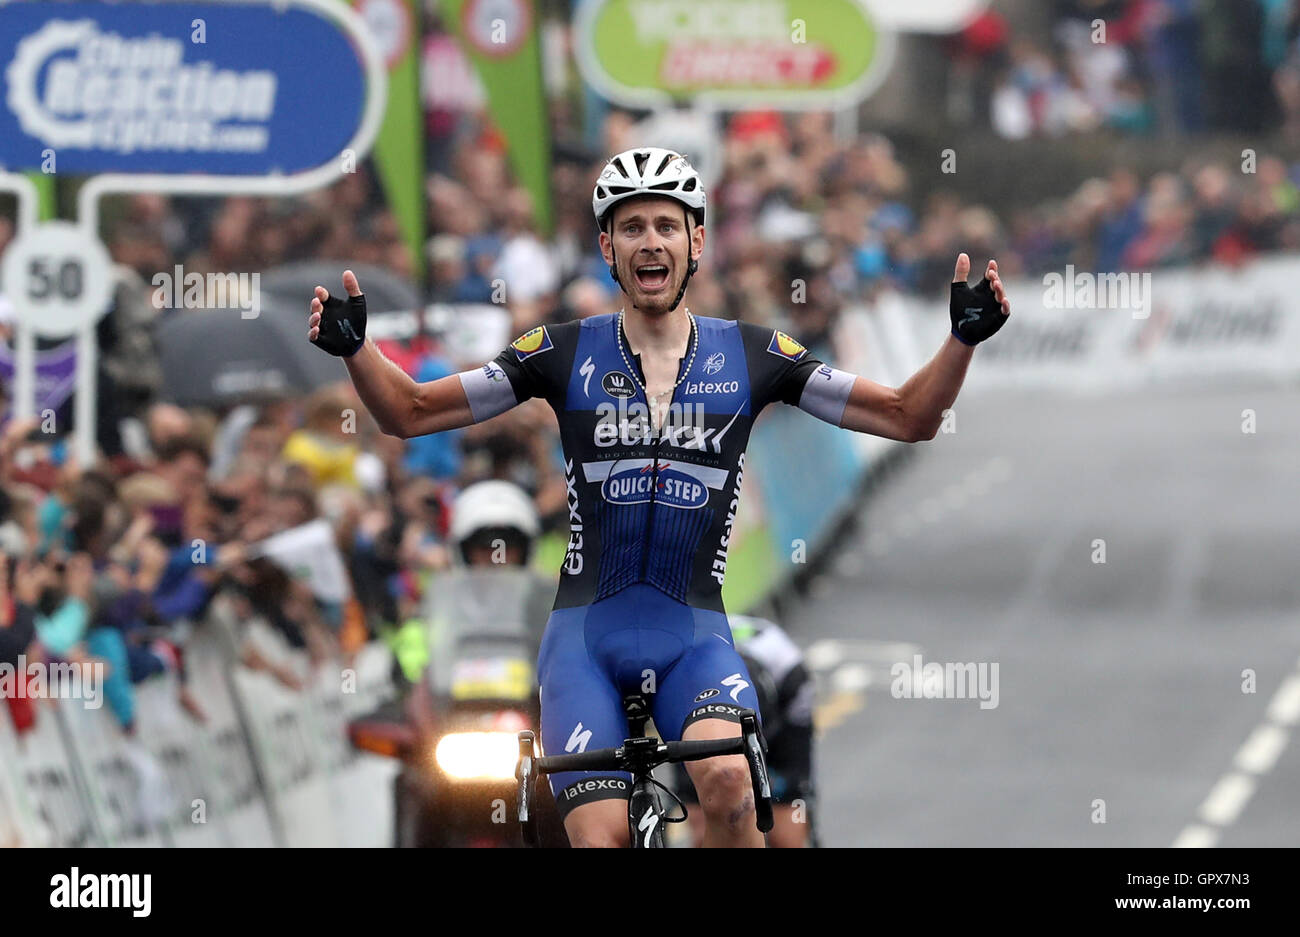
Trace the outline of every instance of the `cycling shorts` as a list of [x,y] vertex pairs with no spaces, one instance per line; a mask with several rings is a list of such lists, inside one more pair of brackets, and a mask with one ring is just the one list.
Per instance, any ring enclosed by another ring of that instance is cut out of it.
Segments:
[[[553,755],[617,747],[627,738],[629,729],[622,701],[625,694],[644,693],[661,739],[679,741],[687,726],[702,719],[719,719],[739,723],[740,709],[759,710],[750,676],[736,648],[724,613],[687,606],[649,585],[640,582],[592,605],[558,609],[551,614],[539,653],[538,670],[541,689],[541,725],[543,753]],[[607,772],[563,772],[548,776],[561,816],[584,803],[631,796],[631,774]]]

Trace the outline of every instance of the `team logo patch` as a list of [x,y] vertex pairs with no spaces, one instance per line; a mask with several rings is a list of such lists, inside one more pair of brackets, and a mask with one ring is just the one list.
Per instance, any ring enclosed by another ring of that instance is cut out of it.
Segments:
[[617,463],[611,469],[600,489],[605,502],[624,505],[649,502],[653,496],[656,503],[671,507],[685,509],[700,509],[708,503],[709,491],[705,484],[691,475],[672,466],[671,462],[660,462],[657,480],[650,464],[640,466],[633,464],[621,469]]
[[772,338],[767,351],[792,361],[797,361],[808,351],[804,346],[780,330],[774,330]]
[[625,399],[635,396],[636,391],[634,383],[626,374],[618,371],[612,371],[605,374],[601,383],[603,390],[612,397]]
[[721,352],[717,352],[710,355],[704,362],[703,368],[705,375],[712,375],[717,373],[722,369],[725,364],[725,355]]
[[711,688],[701,693],[695,698],[694,702],[701,702],[707,699],[711,698],[720,694],[720,691],[716,688]]
[[521,362],[534,355],[550,350],[553,345],[545,327],[538,326],[516,339],[511,346],[515,351],[518,359]]

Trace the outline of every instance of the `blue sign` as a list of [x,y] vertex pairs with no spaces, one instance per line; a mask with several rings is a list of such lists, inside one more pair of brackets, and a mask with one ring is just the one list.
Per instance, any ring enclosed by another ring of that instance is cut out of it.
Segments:
[[0,63],[6,63],[0,112],[0,167],[10,170],[39,170],[53,150],[56,172],[80,174],[122,173],[241,175],[294,174],[326,164],[348,147],[359,129],[366,103],[366,68],[353,37],[314,4],[201,2],[22,2],[0,3]]

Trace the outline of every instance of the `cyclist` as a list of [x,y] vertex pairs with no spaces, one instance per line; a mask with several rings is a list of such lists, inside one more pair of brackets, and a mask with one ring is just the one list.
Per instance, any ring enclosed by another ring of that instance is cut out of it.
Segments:
[[[741,708],[758,708],[751,680],[730,635],[720,593],[751,423],[768,403],[781,401],[843,428],[910,442],[933,438],[960,388],[975,345],[998,331],[1011,311],[993,260],[977,287],[968,287],[969,257],[959,254],[950,300],[953,335],[932,359],[897,390],[817,362],[800,343],[780,330],[693,314],[681,303],[705,245],[706,195],[698,173],[682,155],[656,147],[639,147],[611,157],[595,184],[593,207],[603,259],[628,300],[621,311],[530,330],[481,367],[420,385],[384,357],[365,335],[365,298],[352,271],[343,272],[344,300],[317,286],[310,308],[308,339],[343,359],[359,394],[383,431],[406,439],[484,421],[533,397],[545,398],[557,415],[565,461],[571,532],[556,599],[539,656],[543,750],[553,754],[616,746],[627,736],[622,697],[626,692],[646,692],[656,726],[667,740],[736,738]],[[708,846],[761,846],[745,759],[740,754],[692,762],[688,768],[704,813]],[[627,846],[628,775],[552,774],[551,783],[573,845]]]
[[[772,793],[774,825],[767,838],[769,847],[798,848],[814,844],[813,723],[814,683],[799,647],[781,627],[769,620],[745,615],[727,614],[736,648],[754,681],[767,748],[766,762]],[[689,780],[679,763],[674,787],[678,798],[688,803],[696,802]],[[705,831],[698,810],[690,810],[689,823],[695,844],[700,846]]]

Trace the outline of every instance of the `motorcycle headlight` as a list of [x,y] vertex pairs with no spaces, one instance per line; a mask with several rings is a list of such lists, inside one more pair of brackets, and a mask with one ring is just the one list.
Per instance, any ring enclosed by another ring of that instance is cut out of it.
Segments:
[[440,770],[447,776],[458,779],[476,779],[509,780],[514,778],[519,749],[517,734],[512,732],[462,732],[449,734],[440,739],[435,749],[435,759]]

